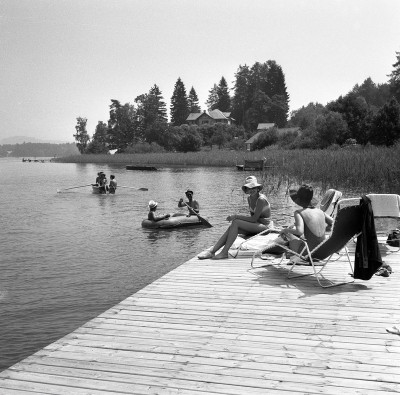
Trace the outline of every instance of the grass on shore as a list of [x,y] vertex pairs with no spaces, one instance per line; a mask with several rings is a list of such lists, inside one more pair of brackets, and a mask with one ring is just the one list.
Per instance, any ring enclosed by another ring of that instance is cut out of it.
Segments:
[[134,154],[100,155],[80,155],[58,158],[56,162],[73,163],[86,163],[127,164],[166,166],[200,166],[233,167],[237,164],[244,164],[244,160],[257,160],[266,158],[266,167],[263,173],[264,184],[270,185],[272,190],[277,190],[306,182],[318,184],[322,190],[332,188],[359,191],[363,193],[393,193],[400,194],[400,144],[393,147],[373,147],[330,150],[286,150],[271,148],[253,152],[220,150],[216,150],[185,153],[156,153]]

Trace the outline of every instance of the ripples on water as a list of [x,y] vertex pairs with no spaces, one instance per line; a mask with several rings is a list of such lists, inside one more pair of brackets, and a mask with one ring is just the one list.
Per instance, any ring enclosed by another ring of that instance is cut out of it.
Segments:
[[[97,166],[88,164],[24,163],[19,159],[0,159],[0,165],[2,178],[0,243],[1,247],[0,280],[0,371],[70,332],[189,259],[216,241],[228,224],[225,219],[229,214],[237,212],[247,213],[247,203],[240,188],[247,174],[233,169],[194,168],[188,169],[163,169],[157,172],[143,172],[127,171],[124,166]],[[199,228],[171,230],[146,230],[141,228],[141,220],[147,216],[147,203],[151,198],[159,202],[159,212],[178,212],[177,202],[188,187],[194,188],[194,196],[201,206],[201,214],[215,226],[211,229]],[[57,193],[57,189],[92,183],[100,169],[108,175],[115,174],[119,185],[150,188],[147,192],[119,188],[115,195],[92,195],[90,186]],[[274,219],[283,223],[291,221],[293,204],[284,197],[270,196]]]

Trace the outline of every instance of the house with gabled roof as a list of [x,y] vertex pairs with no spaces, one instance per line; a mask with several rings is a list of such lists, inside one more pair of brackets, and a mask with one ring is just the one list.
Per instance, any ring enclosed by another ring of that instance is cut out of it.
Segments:
[[[251,151],[251,147],[253,143],[257,140],[260,135],[268,130],[273,128],[277,126],[273,123],[259,123],[257,129],[257,133],[245,142],[246,148],[247,151]],[[300,127],[293,127],[289,128],[277,128],[276,130],[278,134],[278,136],[281,136],[288,133],[292,133],[295,132],[300,133],[301,129]]]
[[231,112],[223,112],[217,109],[208,111],[208,114],[204,109],[204,113],[190,113],[186,120],[189,125],[198,125],[198,126],[206,124],[222,123],[230,125],[235,121],[231,117]]
[[251,147],[252,145],[257,139],[260,135],[261,134],[267,130],[268,130],[275,127],[275,123],[259,123],[257,129],[257,133],[245,142],[246,149],[247,151],[251,151]]

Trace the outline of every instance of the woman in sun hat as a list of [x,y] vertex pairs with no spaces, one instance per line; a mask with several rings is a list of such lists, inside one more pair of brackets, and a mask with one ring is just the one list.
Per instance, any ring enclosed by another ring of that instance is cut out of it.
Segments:
[[155,212],[157,209],[158,203],[153,200],[150,200],[148,204],[149,207],[148,220],[156,222],[164,219],[168,219],[170,216],[170,214],[168,214],[160,216],[156,216]]
[[[197,257],[200,259],[206,259],[210,258],[215,259],[224,259],[228,258],[228,251],[236,239],[239,233],[243,233],[253,235],[268,229],[272,225],[270,218],[271,212],[270,205],[265,195],[261,193],[263,186],[257,180],[256,176],[248,176],[242,188],[243,192],[247,194],[247,198],[250,212],[250,215],[235,214],[227,217],[227,221],[233,221],[225,232],[211,249],[202,253]],[[214,254],[222,248],[221,252],[216,255]]]
[[290,190],[290,196],[294,203],[295,203],[302,208],[295,211],[294,216],[295,223],[293,227],[284,228],[280,233],[281,236],[289,241],[291,249],[295,248],[298,252],[303,247],[303,243],[291,244],[294,240],[293,235],[305,238],[311,250],[321,243],[325,238],[326,227],[332,225],[333,219],[317,207],[317,202],[313,196],[313,189],[311,185],[303,184],[296,190]]

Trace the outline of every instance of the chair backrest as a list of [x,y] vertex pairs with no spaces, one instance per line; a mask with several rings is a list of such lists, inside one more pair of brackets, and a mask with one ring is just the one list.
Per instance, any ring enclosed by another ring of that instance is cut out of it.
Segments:
[[359,205],[360,199],[357,199],[358,203],[357,205],[340,205],[335,219],[330,237],[318,246],[311,252],[314,259],[324,259],[336,252],[338,252],[355,236],[361,232],[362,226],[362,213],[360,203]]
[[342,196],[342,192],[338,191],[334,189],[329,189],[325,194],[322,199],[320,205],[320,209],[328,215],[332,217],[334,217],[337,211],[338,203],[340,199]]

